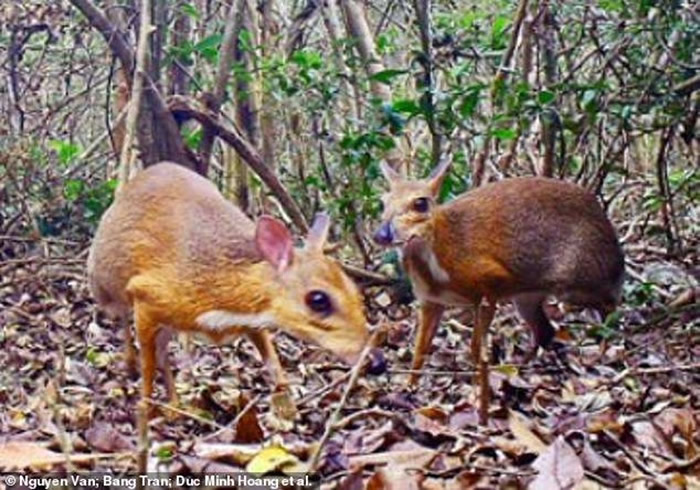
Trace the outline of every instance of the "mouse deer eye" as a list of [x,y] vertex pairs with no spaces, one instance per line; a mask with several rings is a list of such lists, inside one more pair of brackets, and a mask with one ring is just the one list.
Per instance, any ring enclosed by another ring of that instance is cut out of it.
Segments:
[[334,307],[328,294],[319,290],[313,290],[306,294],[305,301],[307,306],[313,311],[324,317],[328,316],[333,313]]
[[414,200],[412,204],[413,210],[420,213],[424,213],[428,212],[430,205],[429,199],[425,197],[421,197]]

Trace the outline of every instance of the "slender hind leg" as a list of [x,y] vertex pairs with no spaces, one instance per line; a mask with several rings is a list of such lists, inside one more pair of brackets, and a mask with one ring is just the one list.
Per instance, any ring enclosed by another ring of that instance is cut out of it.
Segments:
[[166,326],[161,326],[156,336],[156,359],[157,365],[163,376],[166,387],[166,393],[170,404],[177,406],[179,402],[178,396],[175,387],[175,383],[174,376],[171,369],[168,354],[168,346],[169,342],[172,338],[173,334],[172,330]]
[[429,352],[436,329],[439,324],[444,310],[444,306],[426,301],[421,304],[420,316],[418,328],[416,336],[416,344],[414,350],[414,356],[412,366],[412,373],[409,379],[409,384],[413,386],[417,385],[420,374],[416,371],[420,371],[425,361],[425,355]]
[[532,292],[519,295],[513,299],[519,313],[522,318],[528,325],[532,331],[533,335],[533,350],[530,356],[533,356],[539,346],[545,348],[549,347],[554,336],[555,331],[544,312],[543,307],[543,303],[547,295],[540,292]]
[[129,374],[134,378],[138,375],[137,354],[135,347],[129,319],[128,315],[126,316],[122,316],[117,319],[118,327],[124,331],[124,358]]

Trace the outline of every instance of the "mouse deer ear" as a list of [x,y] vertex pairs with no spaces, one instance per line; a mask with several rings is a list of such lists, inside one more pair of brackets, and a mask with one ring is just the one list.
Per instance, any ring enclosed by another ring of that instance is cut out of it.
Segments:
[[330,225],[330,218],[328,214],[323,212],[316,214],[313,224],[307,236],[306,243],[306,248],[310,250],[322,252],[328,236]]
[[292,264],[294,253],[293,240],[291,234],[285,225],[279,220],[273,217],[265,215],[260,217],[257,223],[255,237],[255,242],[258,249],[263,256],[274,268],[280,272],[285,270]]
[[437,196],[439,192],[443,182],[449,171],[451,164],[451,160],[444,159],[438,163],[438,164],[433,170],[427,179],[431,190],[434,196]]
[[380,163],[380,169],[384,177],[388,182],[391,186],[400,181],[404,179],[403,178],[400,173],[391,167],[385,160]]

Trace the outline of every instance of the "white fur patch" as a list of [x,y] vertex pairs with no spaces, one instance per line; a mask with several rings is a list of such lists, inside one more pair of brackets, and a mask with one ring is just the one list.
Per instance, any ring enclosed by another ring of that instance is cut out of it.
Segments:
[[441,267],[435,254],[431,249],[425,248],[422,252],[424,258],[427,262],[430,272],[433,278],[438,282],[446,283],[449,282],[449,275],[446,270]]
[[260,328],[269,325],[273,323],[273,317],[269,313],[249,314],[243,314],[235,313],[223,310],[212,310],[200,314],[196,319],[197,324],[206,329],[217,331],[232,327],[238,326],[256,328]]

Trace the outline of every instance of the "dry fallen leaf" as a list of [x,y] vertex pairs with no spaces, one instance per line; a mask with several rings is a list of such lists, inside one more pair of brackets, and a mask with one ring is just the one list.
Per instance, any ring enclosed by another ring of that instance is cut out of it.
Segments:
[[530,430],[528,422],[525,417],[515,412],[511,411],[509,414],[508,423],[511,431],[517,440],[529,450],[535,453],[540,454],[547,449],[546,444]]
[[420,467],[430,461],[437,452],[427,448],[416,449],[401,451],[391,451],[366,455],[353,456],[349,458],[350,466],[354,467],[372,465],[381,465],[386,464],[403,465],[412,464],[416,467]]
[[211,460],[222,460],[231,461],[241,466],[248,464],[263,448],[261,444],[237,444],[215,443],[196,443],[194,447],[194,452],[197,456]]
[[97,424],[85,432],[85,437],[89,445],[95,449],[104,452],[116,452],[129,451],[135,449],[135,443],[119,432],[113,427],[107,424]]
[[270,472],[284,469],[289,466],[294,465],[296,466],[299,462],[297,458],[282,447],[276,446],[270,446],[262,450],[254,456],[246,466],[246,472],[253,473],[265,474]]
[[[31,468],[40,469],[47,469],[54,465],[66,463],[67,459],[66,455],[46,449],[45,444],[34,442],[13,441],[0,445],[0,469],[11,470]],[[105,458],[111,456],[104,454],[72,454],[68,456],[72,463],[88,462],[97,459]]]
[[367,483],[367,490],[373,489],[376,490],[421,490],[421,483],[424,478],[420,472],[410,471],[404,466],[391,465],[377,470]]
[[576,487],[584,478],[584,468],[578,456],[565,440],[561,435],[533,462],[532,466],[540,472],[531,484],[527,487],[532,490],[570,490]]
[[[259,422],[256,407],[251,407],[242,415],[235,428],[235,442],[240,443],[255,443],[262,442],[264,438],[264,434]],[[242,395],[239,402],[241,407],[244,407],[249,403],[246,397]]]

